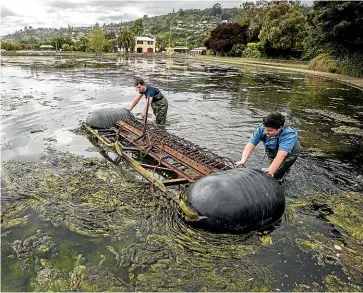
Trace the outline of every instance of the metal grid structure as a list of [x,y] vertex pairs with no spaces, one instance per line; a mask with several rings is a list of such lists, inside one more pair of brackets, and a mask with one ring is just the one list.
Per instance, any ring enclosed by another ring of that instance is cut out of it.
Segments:
[[194,182],[200,178],[215,172],[234,168],[234,163],[227,158],[221,157],[207,149],[198,146],[189,141],[171,134],[166,131],[144,121],[144,123],[137,120],[129,121],[121,120],[117,122],[117,126],[109,129],[93,129],[86,125],[86,129],[93,134],[98,140],[98,144],[104,147],[111,147],[116,154],[130,165],[153,185],[169,196],[172,200],[176,201],[188,218],[192,220],[198,220],[198,213],[191,208],[187,206],[183,199],[171,193],[167,186]]

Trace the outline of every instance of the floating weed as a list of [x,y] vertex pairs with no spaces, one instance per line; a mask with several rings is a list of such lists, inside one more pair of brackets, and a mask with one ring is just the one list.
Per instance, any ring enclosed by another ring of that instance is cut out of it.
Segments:
[[[359,283],[363,283],[363,249],[361,244],[363,239],[363,197],[361,193],[349,192],[348,193],[337,195],[314,194],[306,198],[306,205],[299,205],[304,213],[310,212],[318,218],[325,220],[329,228],[330,233],[334,233],[335,237],[314,229],[302,230],[296,241],[299,247],[304,251],[308,253],[312,253],[317,260],[319,264],[330,263],[340,265],[345,273],[350,277],[352,281]],[[335,277],[327,279],[335,284],[337,279]],[[299,214],[295,212],[294,217],[299,218]]]

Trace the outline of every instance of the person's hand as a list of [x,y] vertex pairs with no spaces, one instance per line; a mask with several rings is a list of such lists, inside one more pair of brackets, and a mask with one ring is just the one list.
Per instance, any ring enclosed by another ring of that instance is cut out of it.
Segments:
[[124,107],[123,109],[128,110],[126,111],[131,111],[130,107]]
[[[143,112],[141,115],[141,116],[143,119],[146,115],[147,114]],[[148,117],[151,117],[151,113],[148,113]]]
[[271,172],[269,168],[262,168],[262,170],[264,173],[273,177],[273,173]]
[[241,160],[241,161],[236,162],[235,165],[237,168],[244,167],[245,167],[245,163],[247,162]]

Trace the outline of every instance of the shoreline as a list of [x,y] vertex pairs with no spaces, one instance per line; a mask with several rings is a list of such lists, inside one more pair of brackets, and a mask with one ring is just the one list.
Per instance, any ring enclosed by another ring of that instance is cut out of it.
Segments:
[[212,57],[203,55],[201,56],[194,56],[186,54],[174,54],[170,55],[166,54],[131,54],[109,53],[104,53],[100,56],[96,56],[95,53],[87,52],[33,52],[28,52],[25,51],[21,52],[16,52],[1,54],[1,57],[13,58],[22,57],[54,57],[77,58],[104,59],[112,59],[124,57],[132,57],[155,58],[159,57],[174,58],[184,58],[200,60],[201,62],[218,64],[228,64],[236,66],[249,66],[294,72],[323,77],[332,80],[340,82],[363,91],[363,78],[354,77],[333,73],[311,70],[308,69],[308,65],[304,62],[296,62],[295,64],[293,60],[290,64],[287,59],[286,62],[277,62],[272,59],[270,63],[268,60],[264,61],[253,59],[233,57]]
[[350,76],[332,73],[326,72],[316,71],[303,68],[308,66],[305,65],[286,63],[266,62],[262,62],[257,60],[249,59],[241,59],[230,57],[213,57],[197,56],[195,58],[204,62],[208,62],[228,64],[240,66],[250,66],[282,70],[307,74],[317,76],[323,77],[343,83],[361,90],[363,90],[363,78],[352,77]]

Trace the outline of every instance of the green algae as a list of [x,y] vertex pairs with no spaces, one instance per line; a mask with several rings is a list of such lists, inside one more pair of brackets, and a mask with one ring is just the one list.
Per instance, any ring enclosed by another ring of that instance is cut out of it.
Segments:
[[359,125],[360,123],[360,121],[356,119],[349,116],[333,112],[327,111],[329,110],[313,109],[304,109],[304,112],[313,114],[317,114],[320,116],[325,118],[329,120],[335,120],[341,122],[349,123],[353,123]]
[[71,291],[78,291],[82,282],[83,282],[85,274],[86,266],[82,265],[83,262],[84,264],[84,259],[83,255],[78,255],[77,258],[75,266],[73,270],[70,274],[69,281],[69,286]]
[[[57,244],[57,254],[53,255],[54,247],[46,244],[47,238],[26,255],[24,260],[17,259],[24,264],[32,259],[36,262],[28,273],[30,288],[35,291],[67,291],[71,290],[94,291],[123,291],[161,289],[165,291],[172,290],[186,290],[192,288],[184,275],[193,276],[195,271],[203,266],[203,272],[193,284],[194,288],[216,288],[220,290],[238,290],[245,287],[249,289],[264,287],[269,283],[268,278],[264,278],[262,287],[257,282],[245,281],[251,279],[245,265],[239,267],[239,273],[244,279],[231,281],[226,275],[235,274],[235,269],[226,269],[211,277],[209,272],[216,269],[213,259],[219,259],[228,268],[228,263],[231,259],[238,264],[242,258],[247,262],[246,256],[263,247],[257,237],[247,243],[239,236],[204,234],[188,226],[178,215],[177,210],[171,207],[169,201],[161,197],[155,198],[156,194],[145,188],[145,184],[129,177],[125,177],[126,172],[103,160],[82,158],[69,154],[61,154],[51,151],[49,156],[44,156],[41,163],[27,162],[19,164],[15,162],[4,163],[4,179],[9,197],[22,193],[22,198],[13,206],[9,205],[4,213],[9,219],[18,218],[30,205],[38,213],[41,220],[52,222],[54,225],[66,228],[74,233],[88,237],[100,246],[107,237],[113,237],[115,242],[104,250],[91,253],[87,258],[80,258],[71,242],[65,241]],[[20,251],[25,240],[17,241],[16,251]],[[130,233],[135,233],[136,243],[130,237]],[[250,262],[257,272],[262,269]],[[23,180],[13,180],[21,174]],[[171,275],[164,274],[167,266]],[[263,272],[265,277],[270,274],[267,270]],[[163,281],[151,282],[149,278]],[[219,280],[212,281],[218,274]]]
[[363,130],[357,127],[341,126],[334,128],[331,129],[336,133],[341,134],[347,134],[352,135],[363,136]]
[[342,281],[337,277],[332,275],[327,275],[324,281],[325,288],[326,286],[326,291],[333,292],[361,292],[361,288],[355,285],[350,284]]
[[309,206],[309,203],[303,202],[294,202],[289,205],[289,209],[293,211],[296,211],[296,209],[301,207],[305,207]]
[[[319,218],[323,218],[330,225],[330,230],[340,236],[332,238],[317,230],[309,230],[300,234],[295,241],[302,250],[307,253],[312,253],[318,264],[323,265],[326,263],[341,265],[342,269],[352,281],[359,283],[363,283],[363,249],[361,244],[362,240],[363,224],[363,198],[361,193],[350,192],[339,195],[314,195],[306,198],[306,205],[299,204],[299,209],[305,213],[308,212],[312,213]],[[347,287],[339,287],[346,289],[353,284],[348,284]],[[294,217],[299,218],[299,216],[296,212]],[[328,280],[336,280],[334,275],[334,278]]]
[[263,245],[271,245],[273,243],[272,238],[272,237],[268,235],[264,235],[260,237],[260,240]]
[[315,242],[310,241],[303,239],[297,239],[296,241],[301,247],[306,249],[309,250],[317,250],[320,246],[320,244]]
[[69,289],[68,282],[64,276],[61,271],[48,266],[44,261],[42,267],[37,273],[35,277],[31,279],[30,284],[30,290],[37,292],[67,292]]
[[1,213],[1,228],[4,229],[13,228],[17,226],[25,226],[28,222],[29,215],[20,216],[25,213],[28,207],[28,205],[24,203],[15,203],[17,204],[13,204],[9,205],[3,213]]
[[342,231],[342,233],[346,233],[356,239],[362,241],[363,239],[363,215],[362,211],[363,205],[363,201],[360,195],[353,193],[347,194],[347,199],[343,198],[338,199],[332,199],[330,204],[332,207],[332,214],[327,216],[327,220],[328,220]]
[[118,201],[115,198],[113,199],[109,191],[105,189],[102,189],[92,194],[85,194],[81,196],[82,198],[87,200],[91,205],[96,206],[102,207],[104,209],[110,210],[114,209],[117,205]]
[[[3,213],[8,222],[24,216],[30,204],[42,220],[84,236],[84,244],[90,243],[91,250],[82,250],[70,240],[57,243],[57,251],[49,238],[40,233],[42,239],[29,254],[22,254],[12,262],[19,279],[27,277],[30,291],[117,291],[121,292],[140,291],[270,291],[277,287],[274,273],[267,268],[256,263],[250,257],[262,248],[274,247],[277,241],[272,233],[253,233],[245,235],[214,234],[195,229],[185,223],[168,201],[161,197],[156,198],[154,193],[147,189],[145,184],[125,175],[129,173],[115,169],[113,165],[102,160],[81,158],[73,155],[52,153],[53,158],[43,158],[47,163],[4,163],[5,185],[11,187],[7,191],[10,197],[21,193],[22,197],[13,205],[7,205]],[[304,198],[287,206],[286,214],[290,225],[296,228],[295,243],[305,253],[310,253],[320,266],[327,263],[340,265],[353,282],[360,283],[362,276],[362,250],[359,243],[360,194],[345,194],[333,197],[321,195]],[[324,219],[338,230],[344,240],[329,237],[319,231],[308,228],[300,212],[311,213]],[[357,226],[338,220],[353,214]],[[22,251],[22,244],[31,234],[14,245],[13,253]],[[300,288],[326,288],[324,281],[316,286],[301,284]],[[23,173],[24,180],[14,182],[13,178]],[[6,278],[8,284],[12,279]]]
[[[231,292],[240,290],[241,287],[248,291],[255,291],[252,289],[256,289],[254,282],[250,282],[250,275],[242,274],[239,265],[226,262],[221,264],[220,268],[213,266],[213,263],[204,262],[203,265],[198,268],[197,272],[192,271],[189,267],[182,263],[173,264],[173,261],[168,259],[161,259],[150,267],[147,272],[138,275],[136,279],[136,290],[141,291],[149,290],[154,291],[160,291],[160,287],[164,291],[219,291],[224,291]],[[268,284],[268,280],[265,280],[265,286],[271,290]],[[251,263],[251,275],[254,271],[254,267]]]

